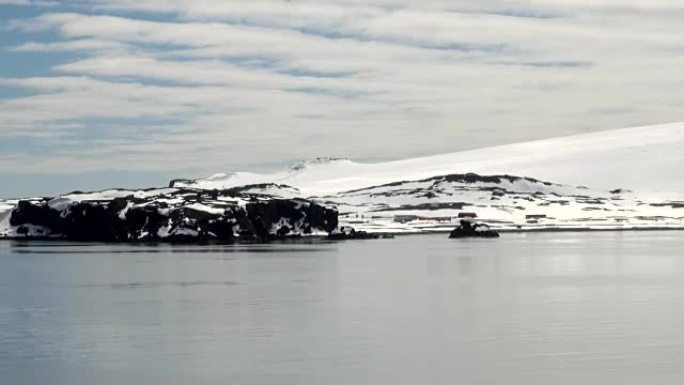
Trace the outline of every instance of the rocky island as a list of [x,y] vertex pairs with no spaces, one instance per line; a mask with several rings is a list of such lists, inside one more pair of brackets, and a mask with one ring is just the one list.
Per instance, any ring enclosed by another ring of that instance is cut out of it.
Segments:
[[338,214],[336,209],[304,199],[286,199],[242,194],[226,190],[203,191],[177,188],[142,190],[110,190],[94,193],[77,192],[55,198],[30,199],[4,202],[6,206],[11,205],[12,210],[4,213],[0,220],[0,238],[62,239],[84,241],[124,242],[129,241],[168,241],[175,242],[256,240],[260,241],[317,234],[327,235],[338,227]]
[[472,222],[467,220],[462,220],[459,226],[452,230],[449,237],[452,238],[466,238],[470,237],[489,238],[497,238],[501,235],[496,231],[492,230],[488,225],[481,223]]

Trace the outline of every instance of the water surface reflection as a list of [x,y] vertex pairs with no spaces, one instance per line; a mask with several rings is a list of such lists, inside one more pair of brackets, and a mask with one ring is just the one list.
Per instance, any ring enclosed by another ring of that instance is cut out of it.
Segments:
[[450,240],[441,235],[399,237],[395,239],[340,243],[320,242],[255,245],[116,245],[49,242],[0,242],[0,376],[7,384],[225,384],[347,384],[351,383],[516,384],[607,384],[682,383],[684,375],[680,368],[684,358],[684,232],[651,233],[507,234],[498,240]]

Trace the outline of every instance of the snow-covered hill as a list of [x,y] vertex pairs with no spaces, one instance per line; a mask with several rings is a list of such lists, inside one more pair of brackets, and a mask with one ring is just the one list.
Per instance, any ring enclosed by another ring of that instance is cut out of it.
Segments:
[[472,213],[500,228],[614,228],[677,227],[684,226],[684,131],[684,123],[673,124],[604,131],[597,133],[543,140],[427,157],[372,164],[357,163],[347,159],[323,158],[298,163],[286,170],[271,174],[237,173],[216,175],[204,180],[177,182],[178,186],[202,189],[242,188],[252,193],[285,197],[303,196],[339,206],[341,222],[366,230],[395,231],[445,230],[457,223],[459,214]]
[[300,189],[304,195],[323,195],[405,180],[417,180],[442,175],[473,172],[483,175],[506,174],[531,177],[560,183],[606,190],[624,188],[645,192],[662,191],[671,192],[684,190],[684,123],[604,131],[596,133],[528,142],[434,156],[371,164],[356,163],[345,159],[324,158],[299,163],[288,170],[271,174],[238,173],[214,175],[210,178],[192,183],[192,187],[207,188],[225,188],[253,184],[274,183],[287,185]]
[[417,181],[399,182],[330,195],[319,198],[329,204],[334,204],[340,209],[340,223],[366,230],[400,232],[450,230],[464,216],[474,216],[498,229],[618,229],[631,228],[680,227],[684,225],[684,202],[678,201],[644,198],[628,190],[619,189],[608,191],[563,185],[512,176],[482,176],[475,174],[450,174]]

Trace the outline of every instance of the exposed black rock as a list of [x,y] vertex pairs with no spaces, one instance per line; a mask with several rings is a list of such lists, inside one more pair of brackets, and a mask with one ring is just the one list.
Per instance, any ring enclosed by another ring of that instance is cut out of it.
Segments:
[[498,232],[490,229],[487,225],[480,223],[476,223],[466,220],[462,220],[459,226],[454,229],[450,234],[450,238],[478,237],[489,238],[496,238],[500,236]]
[[667,202],[665,203],[651,203],[650,206],[657,207],[670,207],[674,209],[680,209],[684,208],[684,202]]
[[332,232],[328,235],[328,239],[335,240],[365,239],[378,239],[382,235],[374,233],[369,233],[365,231],[356,231],[353,227],[347,226],[343,226],[339,229]]
[[330,163],[340,161],[348,160],[347,158],[331,157],[319,157],[309,160],[301,161],[294,163],[290,168],[290,172],[297,172],[305,169],[310,165]]
[[171,188],[175,187],[175,185],[180,183],[184,184],[188,184],[193,182],[193,180],[184,178],[178,178],[170,181],[168,187]]
[[176,242],[201,241],[266,240],[295,237],[316,232],[331,233],[338,225],[338,210],[303,199],[271,199],[243,197],[224,198],[218,199],[222,192],[213,191],[201,192],[178,189],[136,198],[133,191],[129,196],[95,200],[79,200],[78,195],[66,198],[20,201],[10,215],[10,225],[16,228],[16,234],[28,238],[56,238],[84,241],[122,242],[127,241],[167,241]]
[[379,208],[372,211],[379,212],[385,211],[404,210],[429,210],[452,209],[462,209],[469,204],[462,202],[446,202],[444,203],[426,203],[414,205],[402,205],[398,207]]
[[[282,184],[268,183],[261,184],[254,184],[235,187],[230,188],[222,191],[224,194],[233,196],[238,195],[249,193],[250,191],[254,191],[270,189],[279,190],[277,189],[285,190],[289,190],[295,192],[299,192],[299,190],[291,186]],[[261,195],[268,195],[266,194],[258,194]]]
[[[385,184],[346,191],[340,194],[350,194],[373,190],[380,188],[395,187],[410,183],[433,182],[436,184],[446,182],[453,183],[472,184],[477,183],[500,184],[504,181],[512,183],[518,181],[523,181],[541,184],[547,186],[552,186],[552,183],[538,180],[533,178],[522,177],[507,175],[497,175],[485,176],[473,173],[469,173],[465,174],[451,174],[433,177],[415,181],[411,181],[407,180],[394,182]],[[489,188],[494,189],[500,190],[499,188]]]

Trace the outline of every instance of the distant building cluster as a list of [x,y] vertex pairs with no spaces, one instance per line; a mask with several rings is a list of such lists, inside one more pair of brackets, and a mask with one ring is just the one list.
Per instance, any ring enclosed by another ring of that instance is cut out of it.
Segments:
[[434,217],[430,217],[414,215],[398,215],[394,216],[394,221],[400,223],[405,223],[414,221],[419,220],[426,220],[444,222],[449,222],[455,219],[473,219],[477,218],[477,214],[473,212],[460,212],[456,217],[450,216]]
[[[473,212],[460,212],[457,216],[453,216],[431,217],[416,215],[397,215],[393,217],[394,222],[402,223],[406,223],[421,220],[425,220],[443,222],[448,222],[452,221],[456,219],[473,219],[478,218],[477,213]],[[549,217],[545,214],[527,214],[525,217],[527,223],[537,223],[541,220],[548,219],[554,219]]]

